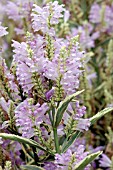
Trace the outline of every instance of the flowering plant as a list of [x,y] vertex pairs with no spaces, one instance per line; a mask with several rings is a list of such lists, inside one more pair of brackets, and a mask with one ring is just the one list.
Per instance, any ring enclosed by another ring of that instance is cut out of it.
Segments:
[[[56,28],[59,23],[59,19],[64,18],[64,22],[67,22],[66,15],[66,11],[63,5],[59,5],[57,1],[52,2],[41,8],[34,3],[31,15],[32,21],[32,31],[26,33],[25,40],[21,43],[13,39],[12,47],[14,48],[13,60],[9,71],[3,58],[0,58],[0,74],[1,78],[0,83],[1,88],[0,93],[0,109],[1,113],[0,118],[0,131],[1,129],[0,137],[2,147],[7,148],[9,144],[9,140],[16,141],[10,144],[11,148],[9,158],[10,162],[6,161],[6,168],[26,169],[39,170],[43,169],[48,170],[52,169],[61,170],[75,170],[90,169],[90,163],[102,153],[100,151],[90,154],[85,151],[85,146],[83,145],[76,146],[76,141],[80,135],[89,129],[89,128],[94,122],[107,113],[113,110],[112,106],[99,112],[91,118],[83,118],[86,113],[86,109],[80,96],[80,95],[85,90],[80,90],[80,79],[84,71],[84,64],[86,61],[85,53],[80,48],[78,36],[70,38],[59,38],[56,32]],[[6,28],[0,26],[0,37],[7,34]],[[23,160],[20,155],[21,151],[24,156]],[[16,161],[12,160],[16,154]],[[2,139],[9,139],[5,141]],[[2,164],[3,160],[0,160]]]

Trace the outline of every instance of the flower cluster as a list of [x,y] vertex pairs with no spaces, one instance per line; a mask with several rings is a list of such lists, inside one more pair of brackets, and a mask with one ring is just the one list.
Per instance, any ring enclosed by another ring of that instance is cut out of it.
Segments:
[[[26,28],[28,23],[32,22],[31,21],[31,17],[30,15],[31,11],[34,1],[35,0],[24,0],[26,1],[18,0],[17,1],[15,0],[14,1],[10,1],[6,2],[5,7],[5,11],[8,16],[8,18],[14,21],[18,26],[14,28],[16,34],[19,35],[24,35],[27,28]],[[30,26],[29,29],[31,29]]]
[[35,127],[39,126],[44,120],[45,118],[46,120],[46,116],[44,119],[44,115],[48,109],[48,107],[46,103],[45,103],[40,106],[40,104],[38,103],[35,105],[33,105],[33,103],[32,99],[27,99],[25,100],[23,101],[25,102],[20,103],[16,109],[15,110],[16,126],[19,127],[19,132],[22,133],[23,138],[24,137],[30,138],[34,136],[35,136],[34,130],[32,130],[36,128]]
[[33,18],[33,27],[34,31],[38,31],[41,30],[44,34],[47,33],[50,35],[50,34],[53,35],[55,34],[54,30],[52,26],[57,24],[59,23],[58,19],[62,17],[63,17],[62,13],[64,10],[63,5],[58,5],[58,2],[56,1],[55,0],[52,4],[50,1],[49,5],[45,6],[47,7],[40,8],[39,6],[35,5],[34,4],[34,9],[32,10],[36,13],[32,13],[32,15],[31,15]]
[[[64,153],[60,155],[61,154],[56,154],[55,157],[55,164],[56,164],[58,169],[61,170],[59,169],[63,170],[61,169],[67,169],[71,167],[73,169],[75,165],[81,161],[81,160],[87,156],[88,152],[84,152],[85,149],[83,145],[79,145],[78,149],[77,147],[76,150],[73,154],[71,150],[67,150],[66,153]],[[84,170],[88,170],[90,166],[89,164]]]

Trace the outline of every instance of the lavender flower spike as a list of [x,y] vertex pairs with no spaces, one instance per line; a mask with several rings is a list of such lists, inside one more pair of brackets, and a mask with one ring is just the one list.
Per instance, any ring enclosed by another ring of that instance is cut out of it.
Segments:
[[96,3],[94,3],[91,8],[89,18],[90,22],[97,24],[101,22],[101,7]]
[[51,2],[45,7],[41,8],[35,4],[33,5],[34,7],[33,12],[36,12],[31,14],[32,18],[33,17],[32,21],[33,19],[33,23],[32,26],[34,30],[34,31],[38,31],[41,30],[44,34],[48,32],[48,33],[52,34],[50,33],[54,34],[54,30],[55,29],[51,28],[51,26],[59,23],[59,18],[63,17],[63,15],[61,13],[66,10],[63,7],[63,5],[58,5],[58,2],[56,1],[55,0],[52,4]]

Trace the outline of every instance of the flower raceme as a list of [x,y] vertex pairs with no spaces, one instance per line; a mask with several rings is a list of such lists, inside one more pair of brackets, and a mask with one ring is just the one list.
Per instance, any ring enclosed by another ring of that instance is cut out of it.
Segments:
[[16,109],[15,110],[16,126],[19,127],[19,132],[22,133],[23,138],[24,137],[30,138],[34,136],[35,136],[34,130],[36,126],[39,126],[44,120],[45,118],[46,120],[46,116],[44,116],[44,115],[48,109],[48,107],[46,103],[45,103],[40,106],[40,104],[38,103],[35,105],[33,105],[33,103],[32,99],[27,99],[25,100],[23,101],[25,102],[20,103]]
[[34,31],[38,31],[40,30],[45,34],[47,33],[53,35],[55,34],[54,30],[52,26],[58,24],[59,22],[59,18],[63,17],[62,12],[66,9],[62,8],[65,6],[61,5],[58,5],[58,2],[56,1],[55,0],[52,4],[51,2],[45,7],[41,8],[38,6],[34,4],[33,12],[36,12],[31,14],[31,15],[33,18],[33,26],[32,24]]
[[112,4],[110,5],[103,4],[99,5],[98,3],[94,3],[93,5],[92,3],[91,9],[89,14],[89,18],[90,22],[94,24],[98,27],[98,26],[100,27],[99,31],[101,32],[105,32],[111,35],[113,31],[113,21],[112,23],[113,18],[111,14],[113,10],[113,8]]

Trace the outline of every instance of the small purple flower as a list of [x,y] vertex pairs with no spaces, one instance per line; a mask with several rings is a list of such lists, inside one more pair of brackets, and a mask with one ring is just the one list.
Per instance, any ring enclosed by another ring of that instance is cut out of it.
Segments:
[[47,92],[46,93],[45,95],[47,100],[50,100],[54,93],[54,88],[53,88]]
[[17,143],[19,142],[15,142],[8,140],[4,140],[2,145],[3,151],[4,156],[6,154],[8,154],[9,159],[11,160],[12,166],[16,166],[14,165],[19,166],[23,164],[23,162],[20,156],[21,155],[20,150],[22,150],[21,144]]
[[81,132],[85,130],[88,131],[91,124],[89,119],[84,119],[80,118],[78,119],[79,118],[75,119],[78,121],[77,124],[76,130],[82,131]]
[[75,108],[76,114],[73,116],[76,120],[76,118],[80,118],[83,117],[84,114],[85,116],[86,112],[86,107],[84,106],[80,106],[79,101],[76,101],[76,105]]
[[26,62],[28,54],[27,49],[27,44],[24,42],[20,43],[14,40],[13,41],[12,47],[14,47],[13,53],[14,51],[15,54],[13,56],[13,61],[17,63],[18,62],[23,62],[21,61]]
[[[85,147],[83,145],[79,145],[77,149],[76,147],[76,150],[73,154],[72,152],[69,148],[65,153],[59,154],[55,154],[55,159],[54,163],[57,165],[57,169],[60,170],[67,170],[72,157],[73,155],[73,159],[75,156],[75,159],[71,166],[72,166],[73,169],[75,165],[76,165],[88,155],[88,152],[85,152]],[[89,170],[90,165],[89,165],[83,170]]]
[[84,145],[86,145],[86,141],[84,137],[80,137],[76,139],[74,143],[70,146],[70,150],[73,152],[75,152],[80,145],[86,146]]
[[7,30],[6,32],[7,27],[5,27],[1,26],[1,21],[0,23],[0,37],[1,37],[8,34]]
[[[74,102],[76,103],[70,103],[68,106],[67,110],[71,113],[73,113],[73,119],[75,120],[79,120],[79,118],[82,118],[86,113],[86,107],[84,106],[80,106],[80,105],[79,101]],[[65,116],[64,114],[65,119],[64,117],[65,120],[66,118],[67,117],[67,118],[70,116],[67,116],[65,117]]]
[[56,165],[52,162],[45,162],[44,165],[44,169],[47,170],[58,170]]
[[[54,163],[58,166],[56,167],[61,167],[61,169],[65,168],[65,165],[67,167],[71,158],[72,154],[71,150],[68,149],[66,152],[66,153],[59,154],[55,154],[55,160]],[[62,165],[64,166],[59,166]]]
[[103,154],[102,153],[102,158],[100,158],[99,163],[100,163],[100,167],[106,168],[110,168],[112,162],[111,161],[108,157],[107,155]]
[[44,71],[43,75],[47,78],[52,80],[56,80],[58,77],[58,70],[57,72],[58,68],[57,64],[48,60],[46,63],[46,65],[44,67]]

